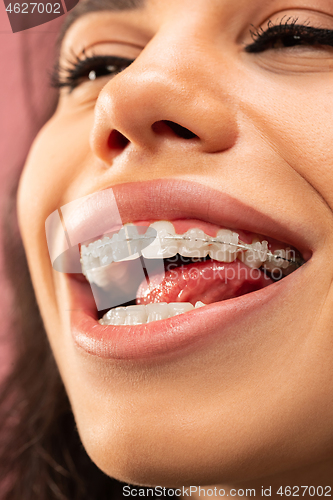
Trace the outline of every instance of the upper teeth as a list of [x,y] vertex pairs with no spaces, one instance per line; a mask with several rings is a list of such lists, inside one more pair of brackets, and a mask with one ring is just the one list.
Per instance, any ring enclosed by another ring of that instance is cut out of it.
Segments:
[[208,255],[213,259],[222,262],[232,262],[238,257],[248,266],[258,268],[264,264],[269,269],[279,267],[284,269],[295,263],[289,250],[283,249],[271,253],[268,249],[268,242],[255,240],[252,244],[246,244],[240,241],[237,233],[227,229],[220,229],[215,237],[208,236],[201,229],[193,228],[181,235],[176,234],[173,224],[168,221],[158,221],[151,224],[144,235],[138,233],[134,224],[125,224],[121,230],[110,238],[106,235],[101,239],[91,243],[87,246],[81,244],[81,261],[83,274],[87,275],[91,269],[106,266],[114,262],[137,259],[141,255],[147,259],[170,258],[178,254],[185,257],[202,258]]

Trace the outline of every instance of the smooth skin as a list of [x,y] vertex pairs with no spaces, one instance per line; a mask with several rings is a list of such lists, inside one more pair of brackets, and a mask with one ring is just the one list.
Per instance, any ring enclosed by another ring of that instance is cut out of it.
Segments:
[[[266,26],[269,19],[278,24],[284,16],[298,17],[298,22],[333,29],[333,3],[329,0],[150,0],[142,8],[132,10],[88,13],[71,24],[61,46],[61,62],[77,54],[111,54],[136,60],[123,72],[112,78],[105,76],[92,81],[85,80],[71,92],[62,88],[57,110],[35,140],[21,179],[18,202],[19,221],[36,295],[51,346],[72,405],[82,442],[94,462],[108,475],[133,484],[170,486],[219,484],[237,488],[256,487],[273,487],[273,496],[279,486],[311,485],[332,486],[333,448],[333,188],[332,118],[333,114],[333,48],[317,46],[270,49],[258,54],[245,53],[244,46],[251,43],[250,26]],[[230,195],[276,220],[306,234],[313,253],[309,262],[299,272],[296,291],[283,300],[278,297],[257,315],[211,344],[185,355],[149,365],[99,359],[79,352],[70,337],[68,279],[52,270],[45,238],[45,220],[55,210],[73,200],[117,184],[174,178],[200,183]],[[198,136],[194,142],[178,136],[160,123],[164,120],[174,121]],[[130,141],[121,147],[108,140],[115,129]]]

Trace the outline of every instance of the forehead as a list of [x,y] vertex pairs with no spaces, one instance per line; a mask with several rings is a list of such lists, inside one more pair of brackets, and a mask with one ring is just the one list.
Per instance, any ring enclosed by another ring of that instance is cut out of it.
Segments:
[[70,13],[67,17],[62,29],[61,40],[69,28],[73,23],[81,17],[89,13],[94,12],[108,11],[115,12],[119,12],[129,10],[136,10],[143,7],[145,3],[145,0],[81,0],[78,4]]

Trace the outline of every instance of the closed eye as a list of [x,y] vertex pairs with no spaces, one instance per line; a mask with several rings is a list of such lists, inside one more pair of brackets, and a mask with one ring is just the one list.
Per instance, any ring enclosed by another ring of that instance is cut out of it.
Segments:
[[293,19],[289,18],[286,22],[281,22],[277,25],[273,25],[272,21],[268,21],[266,30],[261,28],[251,31],[253,42],[245,47],[245,51],[249,53],[260,53],[270,49],[280,49],[297,46],[328,47],[333,47],[333,30],[327,29],[315,28],[308,25],[297,24],[297,18]]
[[95,55],[87,57],[84,52],[80,59],[78,56],[74,61],[68,61],[66,66],[57,65],[51,78],[51,83],[54,88],[67,88],[71,91],[84,82],[93,81],[101,77],[108,76],[112,77],[118,74],[128,67],[133,61],[132,59],[108,55]]

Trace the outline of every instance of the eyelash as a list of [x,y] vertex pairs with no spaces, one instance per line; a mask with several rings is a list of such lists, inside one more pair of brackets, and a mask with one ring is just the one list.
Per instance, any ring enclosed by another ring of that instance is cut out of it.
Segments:
[[102,76],[114,76],[116,75],[128,67],[134,60],[129,59],[116,56],[106,55],[98,55],[86,56],[84,50],[81,57],[75,56],[75,60],[68,60],[66,67],[59,64],[55,67],[54,71],[51,77],[51,85],[56,88],[69,88],[70,91],[74,90],[85,79],[92,81]]
[[[278,24],[274,24],[271,20],[268,21],[266,29],[258,28],[250,32],[252,37],[253,42],[245,47],[246,53],[261,53],[269,49],[284,48],[302,45],[316,45],[329,46],[333,47],[333,30],[317,28],[302,24],[297,24],[298,18],[289,18],[283,22],[284,17]],[[51,77],[51,83],[53,87],[59,88],[68,88],[71,93],[85,79],[93,80],[102,76],[115,76],[129,66],[135,60],[114,56],[94,55],[87,57],[84,50],[81,57],[76,56],[74,61],[67,61],[67,66],[63,67],[58,64]]]
[[262,27],[251,32],[253,43],[245,47],[245,51],[249,53],[260,53],[270,49],[283,48],[291,47],[301,45],[309,46],[317,45],[333,47],[333,30],[317,28],[315,28],[305,24],[297,24],[298,18],[289,18],[285,21],[283,21],[284,17],[276,26],[271,20],[268,21],[266,31]]

